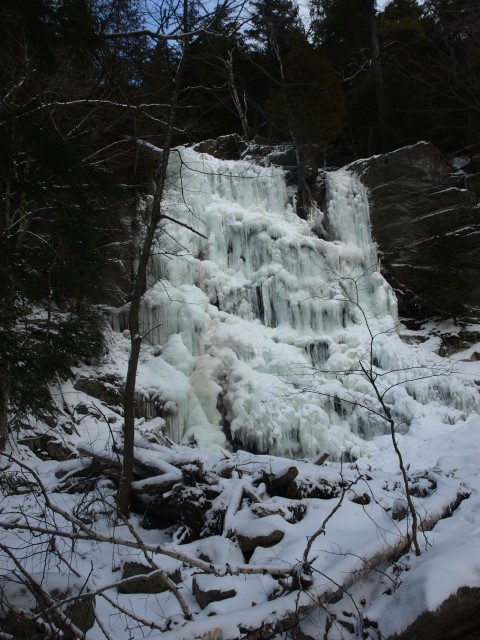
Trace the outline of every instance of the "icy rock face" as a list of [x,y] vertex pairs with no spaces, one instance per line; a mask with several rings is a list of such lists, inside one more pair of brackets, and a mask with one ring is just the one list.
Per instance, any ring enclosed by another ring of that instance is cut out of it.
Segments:
[[[327,175],[327,209],[314,211],[309,221],[300,220],[292,210],[282,170],[239,161],[223,161],[182,147],[173,151],[169,169],[165,213],[181,223],[163,222],[151,262],[150,288],[144,296],[141,313],[145,347],[137,383],[139,394],[164,419],[170,436],[179,441],[194,437],[205,445],[227,445],[292,457],[313,456],[325,449],[337,458],[346,452],[353,456],[368,453],[372,437],[386,432],[387,424],[379,412],[361,366],[380,374],[380,387],[413,379],[406,373],[417,359],[412,347],[402,344],[395,332],[397,323],[396,298],[378,270],[376,252],[370,234],[368,203],[364,187],[352,173],[340,171]],[[398,385],[388,398],[389,407],[405,428],[421,413],[421,402],[448,400],[450,408],[440,408],[440,419],[449,421],[448,411],[467,413],[474,404],[471,396],[454,383],[436,380]],[[114,329],[125,330],[125,308],[114,313]]]
[[432,143],[420,142],[414,145],[352,163],[349,168],[358,175],[371,191],[372,197],[371,217],[375,238],[382,252],[383,266],[390,282],[396,286],[403,316],[431,316],[437,314],[478,317],[478,302],[480,295],[480,259],[478,250],[480,231],[480,190],[477,177],[459,169],[455,173]]

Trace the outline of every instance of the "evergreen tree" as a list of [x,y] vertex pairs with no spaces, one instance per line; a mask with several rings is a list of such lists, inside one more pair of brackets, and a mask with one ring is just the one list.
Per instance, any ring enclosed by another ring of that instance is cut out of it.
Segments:
[[[96,23],[96,27],[102,47],[99,53],[101,57],[101,63],[108,75],[108,82],[110,86],[127,92],[143,82],[144,65],[149,53],[146,35],[137,35],[143,29],[142,14],[139,0],[95,0],[93,11]],[[129,36],[114,38],[103,38],[108,33],[131,33]]]
[[422,19],[428,43],[428,54],[422,59],[416,58],[413,66],[422,76],[425,85],[431,92],[438,109],[442,112],[444,125],[437,133],[435,142],[447,151],[456,151],[462,147],[480,143],[480,13],[478,3],[474,0],[433,0],[424,4],[424,13]]
[[312,144],[326,146],[336,137],[343,123],[344,109],[344,97],[341,81],[337,73],[321,53],[314,49],[305,38],[299,36],[290,51],[281,61],[283,72],[283,84],[269,97],[268,106],[273,116],[278,122],[277,127],[282,129],[286,139],[291,139],[301,145]]
[[[311,198],[311,191],[316,179],[318,157],[318,153],[312,152],[314,145],[324,147],[333,141],[343,126],[344,112],[344,96],[342,84],[338,75],[322,54],[317,51],[302,35],[297,34],[288,54],[281,59],[282,79],[281,85],[273,91],[267,102],[267,106],[277,130],[281,132],[283,138],[292,141],[296,152],[298,177],[297,200],[297,214],[305,218]],[[311,175],[307,175],[310,169]]]
[[2,372],[0,387],[0,448],[5,445],[8,423],[13,424],[27,414],[46,418],[53,410],[47,385],[57,378],[66,376],[71,365],[83,357],[91,357],[101,349],[101,321],[90,303],[105,299],[105,278],[108,254],[105,250],[118,230],[118,220],[114,216],[114,194],[121,195],[115,182],[111,154],[106,149],[113,141],[111,120],[106,120],[101,108],[105,102],[106,86],[99,89],[103,71],[97,60],[101,42],[96,31],[96,22],[89,3],[83,0],[52,2],[48,0],[26,0],[21,4],[8,0],[2,5],[0,48],[0,74],[3,93],[0,108],[0,143],[3,152],[0,158],[0,365]]
[[303,32],[303,26],[299,16],[298,6],[291,0],[253,0],[252,5],[251,27],[247,32],[250,38],[256,43],[256,47],[260,49],[267,57],[271,55],[277,56],[284,53],[288,47],[288,41],[289,35],[293,32]]
[[249,137],[249,128],[244,111],[245,83],[245,45],[239,31],[239,24],[236,16],[222,5],[214,12],[208,31],[199,35],[189,46],[189,64],[185,72],[182,94],[179,104],[179,122],[183,122],[188,130],[190,139],[199,140],[237,132]]
[[363,68],[365,61],[371,50],[371,40],[368,9],[370,1],[362,0],[311,0],[311,11],[313,16],[312,29],[315,43],[320,46],[330,60],[348,76]]
[[375,8],[373,0],[312,0],[311,6],[313,15],[312,28],[315,43],[335,68],[343,79],[346,99],[346,114],[347,126],[344,130],[348,137],[343,143],[347,157],[365,155],[381,150],[384,112],[384,102],[382,81],[381,64],[377,43]]
[[388,132],[388,148],[394,148],[413,143],[421,139],[433,139],[442,124],[443,115],[437,108],[432,93],[425,84],[425,71],[412,73],[416,60],[427,60],[429,47],[422,19],[422,7],[414,0],[395,0],[387,5],[380,17],[386,97],[388,104],[387,118]]

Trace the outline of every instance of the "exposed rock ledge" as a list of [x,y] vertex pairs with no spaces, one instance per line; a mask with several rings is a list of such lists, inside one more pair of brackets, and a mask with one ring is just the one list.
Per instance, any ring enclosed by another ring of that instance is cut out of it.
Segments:
[[374,237],[379,247],[385,274],[398,294],[401,316],[425,316],[440,313],[445,316],[478,316],[478,301],[480,297],[480,191],[478,187],[478,176],[454,171],[433,145],[426,141],[385,154],[354,162],[347,167],[356,172],[371,192],[371,218]]
[[478,604],[480,600],[480,588],[468,587],[461,587],[455,594],[446,599],[438,609],[432,612],[426,612],[419,616],[409,628],[399,635],[394,636],[389,640],[478,640],[480,636],[480,629],[478,617]]

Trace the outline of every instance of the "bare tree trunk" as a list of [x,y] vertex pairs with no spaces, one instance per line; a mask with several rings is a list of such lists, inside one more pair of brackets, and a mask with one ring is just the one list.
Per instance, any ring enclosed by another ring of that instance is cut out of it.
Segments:
[[188,43],[185,41],[182,55],[177,69],[175,85],[171,96],[161,162],[148,224],[143,242],[139,261],[134,280],[134,285],[130,304],[129,319],[129,325],[131,340],[131,348],[128,365],[124,397],[123,456],[123,462],[117,499],[117,507],[120,514],[128,517],[131,497],[131,485],[133,477],[135,413],[135,391],[138,363],[142,339],[140,323],[140,309],[142,296],[146,289],[148,264],[156,232],[162,219],[162,203],[171,148],[179,91],[185,65]]
[[408,507],[412,520],[411,540],[414,547],[416,556],[420,556],[421,552],[418,540],[418,533],[419,529],[418,524],[418,519],[416,511],[410,492],[407,474],[403,459],[396,437],[395,424],[389,410],[382,401],[383,407],[387,415],[390,428],[391,439],[397,456],[404,485],[405,495]]
[[372,49],[372,63],[375,82],[378,120],[380,127],[383,128],[385,124],[385,98],[383,76],[383,72],[380,54],[380,48],[376,23],[375,0],[370,0],[369,13],[370,34]]
[[7,361],[3,367],[0,378],[0,451],[4,450],[6,446],[8,433],[8,411],[10,390],[9,377],[9,364]]
[[230,50],[225,61],[224,61],[227,71],[228,78],[227,81],[232,97],[241,122],[243,133],[246,140],[250,140],[250,130],[246,115],[246,102],[245,105],[245,109],[242,105],[238,92],[235,80],[233,66],[233,54]]

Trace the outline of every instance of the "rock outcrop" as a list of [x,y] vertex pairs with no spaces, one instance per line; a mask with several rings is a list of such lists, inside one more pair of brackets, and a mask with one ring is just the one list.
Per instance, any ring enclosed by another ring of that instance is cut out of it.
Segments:
[[478,640],[480,636],[478,617],[478,606],[480,594],[480,589],[473,587],[461,587],[457,592],[446,599],[439,608],[432,612],[426,612],[419,616],[409,628],[399,635],[394,636],[389,640],[415,640],[419,639],[426,640]]
[[420,142],[414,145],[385,154],[354,162],[348,168],[358,174],[371,193],[371,218],[374,237],[378,245],[385,275],[396,291],[402,317],[440,314],[446,317],[478,316],[478,301],[480,297],[480,193],[478,175],[454,170],[431,143]]

